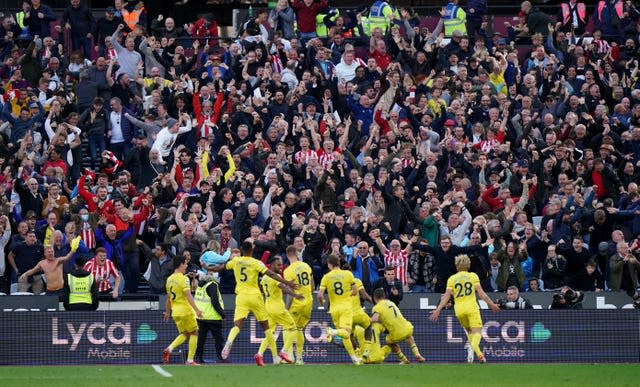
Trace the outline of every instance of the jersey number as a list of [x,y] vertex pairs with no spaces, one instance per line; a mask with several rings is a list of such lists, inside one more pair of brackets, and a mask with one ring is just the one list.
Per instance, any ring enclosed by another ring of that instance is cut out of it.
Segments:
[[343,288],[343,284],[340,282],[335,282],[333,286],[334,290],[334,293],[337,295],[342,295],[344,292]]
[[242,267],[240,270],[240,281],[245,282],[247,281],[248,277],[246,273],[246,267]]
[[302,286],[308,286],[310,281],[309,280],[309,275],[307,272],[303,272],[299,274],[297,274],[298,283]]
[[170,286],[169,290],[172,296],[172,300],[175,300],[176,298],[176,294],[173,290],[173,286]]
[[391,305],[387,307],[392,310],[394,315],[394,317],[398,317],[396,309],[394,305]]
[[269,290],[268,289],[268,285],[264,284],[266,285],[263,285],[264,293],[267,298],[271,297],[270,296]]
[[465,282],[464,285],[460,283],[456,283],[454,287],[456,291],[457,292],[455,297],[458,298],[471,295],[471,294],[473,290],[473,286],[471,282]]

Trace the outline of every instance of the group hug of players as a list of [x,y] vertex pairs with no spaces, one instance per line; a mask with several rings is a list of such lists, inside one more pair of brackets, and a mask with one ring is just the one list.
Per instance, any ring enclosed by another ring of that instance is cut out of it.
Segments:
[[[265,337],[254,357],[257,365],[264,366],[263,354],[269,347],[274,364],[283,363],[303,364],[304,330],[310,320],[313,303],[313,278],[310,266],[298,259],[298,251],[291,245],[286,251],[290,264],[283,272],[282,260],[275,256],[269,258],[266,265],[252,257],[253,244],[247,241],[240,246],[240,254],[224,264],[205,267],[210,272],[233,270],[236,282],[236,303],[234,315],[234,324],[219,355],[222,361],[226,360],[246,318],[252,312],[263,329]],[[391,352],[404,364],[410,363],[398,344],[406,342],[417,362],[424,362],[425,358],[421,355],[413,337],[413,325],[406,320],[397,306],[386,298],[383,288],[374,290],[373,299],[366,292],[361,281],[353,276],[352,271],[341,269],[339,257],[330,256],[327,261],[329,272],[322,278],[317,295],[318,304],[323,307],[326,293],[329,300],[329,311],[335,328],[327,328],[325,341],[343,345],[354,364],[371,364],[383,362]],[[439,305],[429,318],[435,321],[452,296],[455,301],[455,312],[468,337],[467,361],[472,362],[476,356],[479,362],[487,361],[479,348],[482,324],[475,292],[495,311],[500,310],[482,290],[477,275],[468,272],[470,261],[466,255],[459,255],[455,261],[458,272],[447,281],[447,290]],[[169,363],[171,351],[189,338],[188,365],[198,365],[194,360],[197,344],[198,318],[203,318],[203,313],[191,295],[190,281],[184,274],[188,264],[187,258],[175,257],[175,272],[167,280],[167,298],[165,321],[171,314],[180,334],[163,352],[164,362]],[[283,347],[278,351],[273,332],[278,325],[282,327]],[[373,303],[371,317],[362,309],[361,299]],[[292,297],[287,310],[284,294]],[[386,332],[385,345],[381,345],[380,336]]]

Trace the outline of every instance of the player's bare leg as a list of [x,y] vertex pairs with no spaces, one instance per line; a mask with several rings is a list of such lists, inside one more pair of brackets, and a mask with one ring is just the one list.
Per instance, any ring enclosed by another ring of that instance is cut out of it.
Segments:
[[410,336],[406,341],[410,348],[414,356],[419,363],[425,362],[425,358],[421,355],[413,337],[414,336]]
[[221,354],[221,359],[226,360],[230,353],[230,351],[234,341],[240,332],[242,327],[245,320],[244,318],[234,321],[234,325],[230,331],[228,337]]

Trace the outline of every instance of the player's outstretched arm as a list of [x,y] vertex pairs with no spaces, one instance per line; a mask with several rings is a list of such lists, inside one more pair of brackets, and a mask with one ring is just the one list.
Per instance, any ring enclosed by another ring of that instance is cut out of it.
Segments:
[[476,285],[476,292],[480,298],[486,302],[493,312],[499,312],[500,310],[499,306],[493,302],[493,301],[484,291],[481,286],[480,284]]
[[171,312],[170,297],[168,296],[166,297],[164,317],[163,321],[168,321],[171,314]]
[[287,286],[292,289],[298,288],[300,286],[299,285],[292,281],[288,281],[278,274],[269,269],[264,273],[273,279]]
[[213,272],[219,272],[225,270],[225,264],[218,264],[216,265],[212,265],[210,266],[204,265],[205,270]]
[[279,286],[282,290],[284,294],[288,295],[300,300],[304,299],[304,296],[301,294],[296,294],[290,287],[286,285],[281,283]]
[[379,321],[379,313],[375,313],[370,317],[371,323],[372,324]]
[[438,319],[439,315],[442,310],[447,304],[452,295],[452,291],[451,289],[447,289],[445,293],[444,293],[438,306],[429,316],[429,320],[434,321]]

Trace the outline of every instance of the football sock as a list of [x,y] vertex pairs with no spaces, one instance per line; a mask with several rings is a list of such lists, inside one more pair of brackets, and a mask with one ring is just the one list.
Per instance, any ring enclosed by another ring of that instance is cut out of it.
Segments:
[[479,344],[480,344],[481,338],[481,334],[479,333],[473,333],[473,332],[469,334],[470,341],[470,344],[473,349],[475,353],[478,357],[482,355]]
[[304,349],[305,338],[304,331],[303,329],[299,329],[297,330],[296,345],[296,358],[302,358]]
[[283,331],[283,340],[284,342],[283,351],[287,353],[287,354],[291,354],[292,349],[294,340],[296,335],[296,331],[293,329],[288,329]]
[[365,337],[365,331],[362,327],[358,326],[356,326],[354,332],[354,336],[356,337],[358,345],[361,347],[363,347],[364,346],[366,342]]
[[415,357],[421,357],[421,355],[419,350],[416,344],[413,344],[410,348],[412,352]]
[[[261,355],[263,355],[268,346],[268,342],[265,337],[265,339],[263,339],[260,345],[259,349],[257,353]],[[266,335],[266,332],[265,333]]]
[[240,333],[240,329],[236,326],[234,326],[230,331],[226,342],[232,344],[236,338],[239,333]]
[[399,349],[396,353],[395,351],[396,356],[403,362],[408,362],[408,360],[407,358],[401,350]]
[[345,329],[340,328],[342,329],[336,329],[336,335],[341,337],[343,340],[343,344],[347,352],[352,358],[355,356],[355,352],[352,344],[350,338],[350,333]]
[[167,348],[170,352],[174,349],[181,345],[186,339],[186,335],[182,334],[179,334],[174,340]]
[[187,361],[193,361],[197,346],[198,339],[198,335],[191,335],[189,339]]
[[272,355],[274,359],[278,356],[277,353],[277,349],[274,337],[274,328],[268,328],[270,329],[264,331],[265,335],[265,340],[262,342],[266,341],[268,346],[270,347]]

